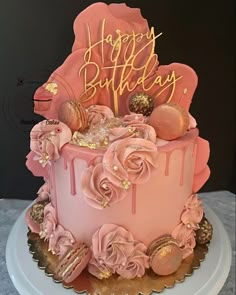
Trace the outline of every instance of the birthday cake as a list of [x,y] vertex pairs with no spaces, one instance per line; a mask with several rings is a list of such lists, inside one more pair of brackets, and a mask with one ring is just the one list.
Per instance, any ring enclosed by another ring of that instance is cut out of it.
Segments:
[[155,276],[167,276],[176,272],[184,260],[193,254],[196,244],[207,244],[212,236],[212,227],[204,215],[202,204],[197,193],[207,180],[210,174],[207,164],[209,156],[209,143],[200,137],[196,121],[189,113],[190,104],[197,85],[197,76],[191,68],[183,64],[159,65],[158,57],[155,52],[155,44],[162,33],[156,34],[141,15],[140,10],[128,7],[124,4],[113,4],[95,3],[79,14],[74,23],[75,38],[71,53],[60,67],[55,70],[44,84],[36,90],[34,97],[34,111],[46,118],[34,126],[30,134],[30,152],[27,157],[26,167],[36,176],[44,178],[45,182],[38,192],[37,198],[26,214],[26,221],[31,232],[39,235],[40,239],[46,241],[50,252],[59,259],[54,275],[68,283],[73,282],[85,270],[98,279],[103,281],[115,275],[127,279],[142,278],[148,270]]

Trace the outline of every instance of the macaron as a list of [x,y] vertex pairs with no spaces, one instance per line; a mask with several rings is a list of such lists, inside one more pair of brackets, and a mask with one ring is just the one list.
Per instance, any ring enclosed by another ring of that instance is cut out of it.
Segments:
[[178,245],[175,239],[170,236],[164,236],[166,237],[159,238],[153,241],[148,248],[147,252],[147,256],[148,254],[150,258],[150,265],[152,269],[156,274],[164,276],[167,275],[171,274],[177,271],[181,264],[182,263],[183,255],[182,251]]
[[76,131],[83,131],[88,125],[88,117],[87,113],[85,109],[78,101],[72,100],[68,100],[63,102],[60,106],[58,113],[58,119],[62,122],[66,124],[73,132]]
[[156,107],[151,114],[149,119],[149,123],[155,130],[158,137],[165,140],[173,140],[180,137],[184,135],[188,129],[189,125],[189,116],[187,111],[179,105],[175,103],[165,103],[167,104],[162,104]]
[[65,255],[59,262],[59,263],[55,271],[55,276],[56,278],[64,281],[67,283],[69,283],[75,280],[81,273],[84,270],[88,263],[91,257],[91,252],[88,246],[87,246],[83,243],[78,242],[73,245],[73,246]]

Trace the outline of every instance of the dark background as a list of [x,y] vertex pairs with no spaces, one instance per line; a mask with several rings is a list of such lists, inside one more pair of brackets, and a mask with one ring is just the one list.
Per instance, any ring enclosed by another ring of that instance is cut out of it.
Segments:
[[[0,2],[0,127],[1,132],[0,157],[0,198],[16,198],[33,199],[43,180],[32,176],[25,166],[25,157],[29,151],[29,132],[35,123],[43,119],[33,113],[33,104],[32,99],[35,89],[47,79],[52,71],[60,65],[69,54],[74,40],[73,29],[73,22],[78,13],[96,1],[66,0],[62,1],[48,0],[9,0]],[[158,39],[156,49],[161,64],[167,64],[175,61],[187,64],[194,68],[199,77],[199,84],[191,106],[191,112],[198,122],[201,137],[209,140],[211,147],[211,154],[209,164],[212,172],[211,177],[201,191],[226,190],[235,191],[235,163],[235,81],[234,30],[235,8],[232,1],[149,1],[126,1],[127,6],[140,7],[144,17],[148,19],[150,26],[154,26],[156,33],[163,32],[163,36]],[[124,1],[103,1],[107,3]]]

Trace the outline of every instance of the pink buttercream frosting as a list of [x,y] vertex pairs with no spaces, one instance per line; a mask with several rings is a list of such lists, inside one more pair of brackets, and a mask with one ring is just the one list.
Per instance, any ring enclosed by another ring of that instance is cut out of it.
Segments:
[[145,272],[145,268],[149,267],[149,261],[148,257],[145,253],[146,251],[146,247],[145,245],[134,240],[132,234],[123,228],[114,224],[105,224],[99,229],[95,232],[92,238],[92,244],[91,249],[93,253],[93,257],[91,260],[91,264],[88,269],[91,273],[95,275],[99,278],[102,278],[107,274],[102,271],[108,271],[108,274],[117,272],[122,276],[129,278],[139,277],[143,276]]
[[138,184],[146,182],[150,177],[153,170],[157,168],[157,163],[158,155],[157,148],[155,144],[147,140],[139,138],[126,138],[112,143],[104,154],[103,163],[108,179],[115,184],[124,188],[128,188],[131,183]]
[[134,247],[132,253],[128,256],[126,264],[122,264],[117,268],[116,272],[121,276],[128,279],[132,279],[136,277],[142,277],[145,273],[145,269],[150,267],[149,266],[149,258],[145,253],[147,249],[145,245],[141,243],[137,243]]
[[176,240],[183,251],[183,259],[187,257],[194,252],[193,251],[193,250],[196,245],[195,235],[195,231],[191,228],[189,228],[185,225],[182,223],[180,223],[174,230],[172,233],[172,237]]
[[48,203],[44,208],[44,217],[43,221],[40,225],[40,237],[46,239],[44,240],[48,240],[53,232],[54,232],[57,225],[56,211],[54,207],[53,207],[51,203]]
[[110,108],[106,106],[102,105],[92,105],[87,109],[88,117],[88,124],[90,125],[94,125],[100,122],[103,122],[114,117],[114,114]]
[[198,195],[196,194],[192,194],[187,200],[185,204],[183,212],[181,216],[181,220],[183,224],[190,226],[194,229],[198,229],[198,222],[199,224],[201,220],[204,212],[201,203],[202,205],[202,201],[198,199]]
[[63,145],[69,142],[72,136],[70,128],[65,124],[56,120],[45,120],[35,125],[31,131],[30,136],[31,139],[30,146],[31,149],[35,154],[34,160],[38,160],[40,164],[44,167],[52,160],[56,160],[60,157],[59,152]]
[[42,201],[50,199],[50,190],[48,181],[45,178],[45,183],[40,187],[37,193],[38,197],[37,196],[37,201]]
[[188,112],[189,119],[189,123],[188,130],[196,128],[197,124],[196,119],[189,113]]
[[52,253],[58,255],[60,258],[63,257],[72,246],[74,244],[75,240],[71,233],[68,231],[64,230],[64,229],[61,225],[57,225],[57,226],[50,236],[49,241],[49,251],[52,251]]
[[132,113],[127,115],[126,114],[123,118],[123,122],[127,125],[130,125],[143,124],[147,123],[147,117],[146,117],[141,114]]
[[179,245],[183,250],[183,254],[184,258],[188,256],[192,253],[194,248],[196,244],[195,237],[195,232],[199,227],[198,225],[202,219],[204,212],[202,206],[202,201],[198,199],[198,195],[196,194],[192,194],[187,200],[184,206],[184,209],[181,215],[181,223],[176,227],[172,233],[172,236],[176,239],[179,244]]
[[104,208],[123,199],[127,195],[127,191],[115,185],[109,180],[104,172],[103,165],[102,163],[98,163],[97,165],[88,167],[83,173],[82,179],[82,183],[81,183],[86,203],[95,208],[100,209]]
[[156,133],[153,127],[149,125],[142,123],[138,123],[134,124],[130,124],[127,126],[122,126],[114,128],[109,131],[109,142],[113,142],[117,140],[127,138],[127,137],[131,138],[142,138],[150,141],[154,143],[156,142]]
[[25,218],[27,225],[32,232],[38,234],[40,233],[40,225],[34,221],[31,217],[31,215],[32,207],[31,207],[27,209],[26,213]]
[[90,260],[88,265],[88,269],[89,273],[90,273],[94,276],[100,279],[103,279],[108,278],[112,275],[113,271],[114,270],[110,267],[106,265],[101,261],[99,261],[93,256]]

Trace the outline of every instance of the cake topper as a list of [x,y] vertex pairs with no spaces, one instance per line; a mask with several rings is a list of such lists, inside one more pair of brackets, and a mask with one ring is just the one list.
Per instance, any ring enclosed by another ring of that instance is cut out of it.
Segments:
[[79,14],[74,23],[75,41],[71,53],[60,67],[53,72],[46,83],[37,90],[34,97],[35,103],[35,112],[40,114],[47,118],[57,118],[60,105],[66,100],[77,100],[86,108],[95,104],[104,105],[110,107],[116,115],[122,115],[129,114],[129,98],[138,93],[144,93],[149,96],[153,97],[155,106],[172,101],[179,104],[188,111],[197,83],[197,77],[194,71],[186,65],[175,63],[165,66],[160,66],[155,49],[155,43],[162,33],[155,33],[154,28],[149,29],[147,21],[141,15],[139,9],[130,8],[123,4],[113,4],[97,3],[92,5]]

